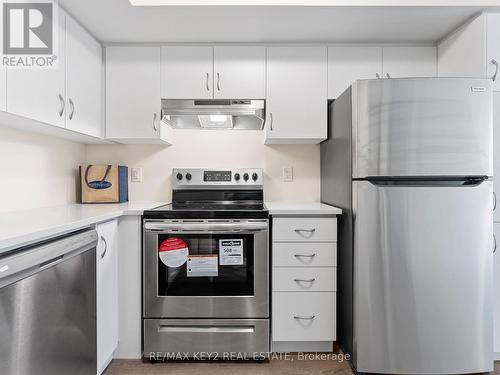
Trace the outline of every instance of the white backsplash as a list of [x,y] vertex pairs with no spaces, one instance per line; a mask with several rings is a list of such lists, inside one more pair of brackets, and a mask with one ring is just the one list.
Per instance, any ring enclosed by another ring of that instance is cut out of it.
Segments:
[[[267,146],[263,144],[263,133],[259,131],[185,130],[175,132],[174,146],[138,145],[87,145],[87,162],[96,164],[105,163],[118,164],[142,168],[143,183],[129,182],[129,200],[142,201],[146,200],[169,201],[171,197],[171,172],[173,167],[201,167],[214,168],[259,167],[264,168],[265,176],[264,186],[266,200],[279,201],[302,201],[311,202],[318,201],[320,196],[320,152],[319,145],[279,145]],[[293,182],[282,182],[282,169],[285,165],[293,167]]]

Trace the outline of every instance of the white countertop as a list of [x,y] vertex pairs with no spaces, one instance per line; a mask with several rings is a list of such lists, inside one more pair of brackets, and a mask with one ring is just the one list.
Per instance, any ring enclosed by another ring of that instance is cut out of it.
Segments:
[[51,237],[70,232],[94,224],[112,219],[124,215],[142,215],[143,211],[161,206],[167,203],[162,202],[129,202],[120,204],[73,204],[51,207],[0,213],[0,253],[38,241],[42,241]]
[[294,202],[264,202],[267,207],[270,215],[339,215],[343,212],[340,208],[317,202],[310,203]]

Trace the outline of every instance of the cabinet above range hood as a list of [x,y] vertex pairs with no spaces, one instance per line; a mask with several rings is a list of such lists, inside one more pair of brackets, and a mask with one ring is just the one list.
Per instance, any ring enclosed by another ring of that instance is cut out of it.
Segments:
[[243,100],[237,99],[233,100],[217,99],[196,100],[178,99],[161,99],[162,109],[161,115],[162,121],[176,129],[223,129],[246,130],[262,130],[264,126],[265,116],[265,100]]

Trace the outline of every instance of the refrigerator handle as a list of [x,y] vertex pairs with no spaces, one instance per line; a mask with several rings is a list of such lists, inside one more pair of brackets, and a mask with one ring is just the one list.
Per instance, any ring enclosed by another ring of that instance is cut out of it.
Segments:
[[493,234],[494,244],[494,248],[493,253],[495,253],[497,249],[497,243],[495,234]]
[[497,197],[495,192],[493,192],[494,201],[493,210],[494,211],[496,210],[497,204]]
[[365,180],[369,181],[372,185],[384,187],[460,187],[474,187],[478,186],[488,178],[481,176],[476,177],[458,178],[437,178],[433,179],[415,178],[407,177],[409,178],[386,178],[374,177],[366,178]]

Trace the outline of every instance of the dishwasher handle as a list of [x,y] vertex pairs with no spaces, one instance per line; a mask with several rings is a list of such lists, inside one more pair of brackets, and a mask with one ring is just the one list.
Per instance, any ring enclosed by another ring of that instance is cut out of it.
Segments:
[[0,257],[0,288],[4,287],[44,270],[91,249],[96,247],[98,238],[97,232],[93,229],[87,230],[48,242],[19,249],[4,257]]

